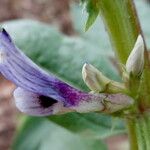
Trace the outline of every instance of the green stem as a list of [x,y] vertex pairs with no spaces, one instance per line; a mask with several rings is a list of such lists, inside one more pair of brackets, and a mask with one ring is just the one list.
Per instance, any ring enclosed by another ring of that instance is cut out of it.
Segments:
[[109,34],[110,39],[114,48],[116,52],[117,57],[118,57],[121,63],[125,64],[126,61],[128,56],[134,45],[137,37],[140,32],[141,34],[141,31],[138,19],[136,13],[134,5],[135,4],[131,1],[133,0],[100,0],[100,13],[102,17],[105,24],[107,30]]
[[128,129],[129,133],[130,147],[131,150],[149,150],[150,146],[150,116],[147,116],[143,115],[137,118],[128,118],[127,121]]
[[137,137],[135,128],[135,124],[134,120],[127,119],[126,122],[127,120],[127,126],[129,135],[128,133],[128,135],[130,143],[130,149],[133,150],[138,150],[138,148]]

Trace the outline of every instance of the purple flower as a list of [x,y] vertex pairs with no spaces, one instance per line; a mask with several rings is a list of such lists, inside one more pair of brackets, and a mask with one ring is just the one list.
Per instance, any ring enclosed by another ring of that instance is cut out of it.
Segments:
[[81,112],[96,111],[101,111],[106,110],[105,100],[120,106],[123,102],[125,108],[131,104],[132,99],[125,95],[121,94],[110,94],[112,95],[104,94],[92,94],[83,92],[73,87],[62,81],[53,75],[47,73],[35,64],[16,47],[8,33],[3,29],[0,33],[0,71],[6,78],[14,83],[17,87],[14,92],[14,96],[16,104],[19,110],[23,112],[31,115],[42,116],[53,114],[63,113],[73,111]]

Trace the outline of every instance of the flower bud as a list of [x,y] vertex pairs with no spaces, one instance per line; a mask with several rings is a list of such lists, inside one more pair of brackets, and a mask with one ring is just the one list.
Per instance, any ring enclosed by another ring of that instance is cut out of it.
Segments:
[[111,93],[126,92],[126,88],[124,84],[119,82],[114,81],[108,78],[100,72],[100,71],[90,64],[86,64],[88,63],[84,64],[84,65],[82,69],[82,73],[83,79],[86,84],[92,91],[97,92],[104,92]]
[[106,86],[111,80],[109,79],[100,72],[100,71],[90,64],[86,64],[88,63],[84,64],[83,68],[82,69],[82,75],[83,79],[86,84],[92,91],[99,92],[104,90]]
[[144,43],[143,39],[141,35],[139,35],[133,49],[130,54],[127,60],[126,65],[126,69],[129,74],[131,73],[135,76],[137,76],[141,74],[143,70],[144,64]]

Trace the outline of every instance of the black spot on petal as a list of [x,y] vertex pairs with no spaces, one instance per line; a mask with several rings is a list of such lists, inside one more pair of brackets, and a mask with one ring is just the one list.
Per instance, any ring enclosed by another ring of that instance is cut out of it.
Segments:
[[58,102],[59,101],[57,101],[54,99],[53,98],[41,95],[40,97],[39,95],[39,101],[40,105],[44,108],[47,108]]
[[4,34],[6,38],[11,42],[12,42],[11,38],[7,31],[3,28],[2,30],[3,36]]

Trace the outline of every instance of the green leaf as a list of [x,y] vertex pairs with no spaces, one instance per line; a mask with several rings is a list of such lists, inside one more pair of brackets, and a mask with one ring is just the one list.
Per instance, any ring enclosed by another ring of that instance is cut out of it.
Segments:
[[90,28],[95,21],[97,17],[99,14],[99,10],[100,10],[99,6],[100,4],[100,0],[81,0],[81,2],[85,5],[87,13],[88,13],[88,18],[86,23],[85,30],[86,31]]
[[[26,20],[21,20],[19,21],[13,21],[4,23],[3,25],[9,32],[16,43],[30,58],[45,69],[55,74],[67,82],[77,87],[83,89],[81,90],[89,91],[82,79],[81,71],[83,64],[87,61],[95,66],[101,70],[104,74],[112,79],[119,80],[119,77],[116,68],[112,64],[110,60],[113,56],[111,52],[107,52],[102,48],[95,44],[95,42],[89,42],[89,40],[82,37],[67,37],[62,34],[53,27],[51,27],[48,25],[34,21]],[[101,117],[101,114],[93,113],[83,114],[74,113],[70,114],[67,114],[59,116],[55,116],[48,118],[58,124],[66,128],[71,131],[80,133],[84,135],[88,129],[91,136],[96,137],[101,137],[101,138],[115,134],[119,133],[125,129],[122,127],[117,127],[111,131],[112,124],[111,121],[111,117],[105,116]],[[82,124],[84,124],[83,129],[78,122],[78,120],[82,121]],[[105,122],[109,125],[106,127],[102,127]],[[72,119],[77,123],[72,124]],[[94,119],[91,121],[89,121],[89,118]],[[66,120],[67,124],[63,124]],[[109,121],[106,120],[109,119]],[[95,123],[98,122],[98,124]]]
[[103,139],[110,136],[116,134],[123,133],[125,132],[123,124],[121,120],[116,118],[116,120],[108,116],[97,113],[89,113],[85,114],[75,113],[70,113],[59,116],[57,115],[48,117],[50,120],[68,129],[69,130],[84,136],[89,136],[95,138],[99,138]]
[[71,133],[64,129],[57,126],[53,123],[48,121],[47,119],[43,118],[42,118],[29,117],[24,119],[23,123],[20,128],[16,137],[13,145],[12,150],[78,150],[76,149],[83,150],[97,150],[102,149],[100,150],[105,150],[107,149],[103,143],[100,140],[92,139],[89,137],[84,138],[78,135],[74,134]]

